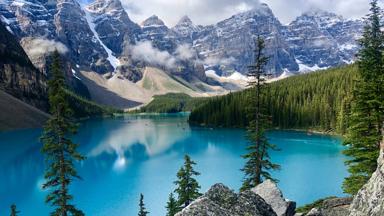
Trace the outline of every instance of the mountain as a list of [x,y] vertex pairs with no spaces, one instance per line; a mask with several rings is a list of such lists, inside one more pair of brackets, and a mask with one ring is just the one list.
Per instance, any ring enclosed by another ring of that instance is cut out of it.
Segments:
[[31,105],[39,108],[43,110],[48,110],[46,93],[45,91],[46,77],[40,71],[35,68],[22,48],[12,34],[8,32],[5,26],[0,21],[0,91],[3,91]]
[[282,32],[283,26],[273,14],[270,8],[266,4],[262,4],[259,8],[235,15],[228,19],[211,26],[205,27],[199,34],[197,38],[194,42],[194,47],[198,52],[201,58],[206,59],[206,64],[210,67],[217,65],[224,67],[225,72],[230,73],[237,71],[243,73],[247,71],[248,65],[252,62],[254,45],[254,39],[259,35],[266,39],[266,55],[270,56],[270,61],[268,67],[273,74],[278,74],[285,70],[292,71],[298,71],[298,66],[296,63],[295,58],[286,41]]
[[192,21],[188,16],[185,16],[180,19],[180,20],[172,29],[172,31],[176,33],[178,37],[179,40],[185,43],[189,43],[193,44],[193,42],[197,37],[198,33],[202,31],[204,27],[195,25]]
[[333,67],[353,62],[358,49],[357,41],[361,34],[363,27],[363,22],[359,20],[347,20],[342,17],[332,13],[318,10],[313,10],[302,15],[287,26],[284,32],[291,49],[293,52],[299,65],[301,71],[308,71]]
[[[49,53],[56,49],[62,53],[64,61],[64,70],[68,81],[72,89],[86,97],[96,96],[90,89],[98,80],[83,81],[90,77],[98,79],[91,74],[95,72],[107,80],[118,76],[135,84],[141,81],[147,68],[156,68],[166,73],[168,78],[176,80],[197,93],[222,94],[222,90],[230,91],[245,88],[233,79],[222,79],[216,75],[227,76],[245,74],[248,66],[253,60],[254,39],[259,35],[265,38],[267,46],[266,53],[270,58],[267,69],[277,77],[286,74],[312,71],[351,63],[358,48],[356,40],[361,35],[363,22],[359,20],[347,20],[334,14],[322,11],[308,11],[288,25],[281,24],[267,4],[263,4],[252,10],[237,14],[225,20],[209,26],[201,26],[194,24],[188,16],[184,16],[174,27],[168,27],[158,16],[154,15],[143,21],[140,25],[133,22],[119,0],[96,0],[89,4],[72,0],[43,1],[37,0],[1,0],[0,5],[0,18],[6,25],[7,30],[15,36],[24,49],[34,65],[48,77]],[[91,73],[89,76],[81,76],[85,73]],[[135,98],[129,93],[128,97]],[[207,77],[206,72],[211,73]]]

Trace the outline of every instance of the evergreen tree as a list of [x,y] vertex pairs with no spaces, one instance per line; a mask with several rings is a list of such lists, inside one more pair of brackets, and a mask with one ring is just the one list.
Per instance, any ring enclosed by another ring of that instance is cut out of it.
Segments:
[[65,80],[62,72],[60,68],[60,55],[55,51],[53,58],[53,63],[51,69],[51,73],[52,77],[48,83],[50,109],[51,117],[45,125],[43,135],[41,139],[43,143],[42,151],[45,155],[45,158],[48,166],[45,173],[45,182],[42,187],[50,191],[46,198],[46,202],[51,204],[56,209],[50,214],[54,216],[65,216],[70,215],[79,216],[84,215],[81,211],[75,208],[76,207],[69,202],[74,198],[69,193],[69,186],[74,179],[79,178],[73,162],[85,160],[81,154],[77,152],[77,145],[72,142],[69,138],[76,130],[76,126],[71,120],[72,111],[70,109],[66,99],[65,88]]
[[143,194],[140,194],[139,210],[138,216],[145,216],[149,214],[148,210],[147,212],[146,210],[144,202],[144,198]]
[[250,103],[247,109],[247,114],[250,121],[247,131],[247,137],[250,143],[251,144],[247,147],[248,153],[242,157],[247,160],[245,165],[242,170],[245,175],[241,190],[243,191],[259,185],[265,179],[273,179],[268,171],[271,170],[279,169],[279,166],[271,162],[268,151],[271,149],[276,151],[276,147],[268,142],[265,133],[265,129],[269,127],[269,117],[266,113],[266,104],[262,102],[262,95],[268,94],[268,89],[265,82],[265,79],[268,75],[264,68],[268,62],[269,58],[264,55],[265,44],[262,38],[258,36],[256,43],[256,47],[254,52],[255,56],[255,61],[254,65],[249,66],[249,71],[247,75],[250,80],[248,84],[252,89],[250,96]]
[[384,35],[381,29],[381,11],[377,0],[372,0],[371,5],[370,14],[368,15],[367,22],[362,39],[359,41],[361,48],[358,54],[358,71],[359,75],[356,88],[353,96],[351,117],[350,117],[345,144],[349,148],[343,152],[352,159],[345,162],[349,167],[350,176],[346,178],[343,184],[343,188],[346,193],[352,194],[356,194],[361,187],[367,182],[371,175],[377,169],[377,158],[379,154],[380,142],[383,136],[382,131],[384,119],[384,68],[383,51]]
[[176,199],[175,200],[174,196],[172,192],[169,196],[169,199],[167,203],[167,207],[166,205],[167,212],[166,216],[174,216],[178,211],[179,213],[179,210]]
[[20,211],[18,211],[15,204],[12,204],[11,207],[11,212],[10,216],[17,216],[19,212],[20,214]]
[[194,177],[200,175],[200,173],[195,171],[192,167],[197,164],[193,161],[191,159],[188,155],[185,155],[184,160],[184,166],[178,171],[177,176],[178,180],[177,180],[173,183],[175,183],[177,187],[175,191],[178,195],[178,199],[177,203],[180,208],[184,208],[188,206],[190,203],[201,195],[199,192],[200,186],[197,181]]

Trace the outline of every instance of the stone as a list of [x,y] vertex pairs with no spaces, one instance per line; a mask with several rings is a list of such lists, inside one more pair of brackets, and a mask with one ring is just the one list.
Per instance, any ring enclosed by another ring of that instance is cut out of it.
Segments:
[[308,214],[305,216],[323,216],[320,211],[320,210],[316,208],[312,208],[314,209],[311,209],[310,213],[309,211]]
[[380,155],[378,159],[378,167],[366,185],[363,186],[363,187],[354,198],[352,203],[350,207],[350,212],[349,216],[384,216],[384,150],[381,150]]
[[349,207],[352,201],[352,197],[347,197],[349,198],[334,198],[326,200],[323,202],[323,206],[321,208],[321,215],[324,216],[348,216],[349,212]]
[[259,195],[271,206],[278,216],[292,216],[295,214],[296,204],[295,202],[287,200],[284,198],[282,193],[275,183],[274,182],[270,180],[266,180],[261,184],[252,189],[253,192]]
[[199,198],[193,202],[188,206],[176,215],[177,216],[245,216],[277,216],[270,205],[265,202],[263,198],[251,191],[247,191],[237,194],[222,184],[216,184],[209,189],[209,191]]

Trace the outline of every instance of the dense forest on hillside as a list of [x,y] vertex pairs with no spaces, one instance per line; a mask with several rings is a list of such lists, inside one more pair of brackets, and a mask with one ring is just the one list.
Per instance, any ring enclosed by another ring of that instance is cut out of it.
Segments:
[[193,98],[190,96],[186,94],[182,93],[169,93],[165,95],[154,96],[154,98],[149,104],[144,107],[143,107],[137,112],[156,113],[172,113],[192,111],[195,107],[197,107],[202,104],[208,100],[207,98]]
[[[354,86],[353,82],[357,76],[357,67],[354,65],[337,68],[292,77],[269,84],[269,92],[267,96],[263,98],[264,103],[268,104],[269,114],[271,117],[273,127],[285,129],[309,129],[327,131],[336,131],[343,134],[346,129],[351,97]],[[200,106],[193,110],[190,116],[190,123],[209,126],[230,127],[246,127],[248,121],[245,110],[247,106],[252,88],[244,91],[230,94],[225,96],[210,98],[204,105]]]
[[107,115],[111,115],[114,113],[119,113],[123,111],[116,109],[98,104],[80,96],[73,92],[69,90],[64,91],[66,92],[70,107],[74,112],[73,114],[75,118],[80,118],[93,117]]

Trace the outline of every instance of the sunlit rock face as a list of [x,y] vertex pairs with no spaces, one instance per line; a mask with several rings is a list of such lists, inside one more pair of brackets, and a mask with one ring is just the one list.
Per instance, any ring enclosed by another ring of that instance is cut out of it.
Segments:
[[384,151],[382,150],[378,159],[378,167],[367,184],[363,186],[363,187],[358,193],[355,197],[350,208],[350,216],[360,216],[365,215],[376,216],[380,216],[384,215]]
[[187,207],[175,216],[204,216],[208,215],[213,216],[243,216],[247,215],[258,216],[277,216],[269,204],[266,203],[263,198],[251,191],[246,191],[239,194],[235,193],[227,187],[222,184],[216,184],[210,188],[208,192],[201,197],[194,201]]

